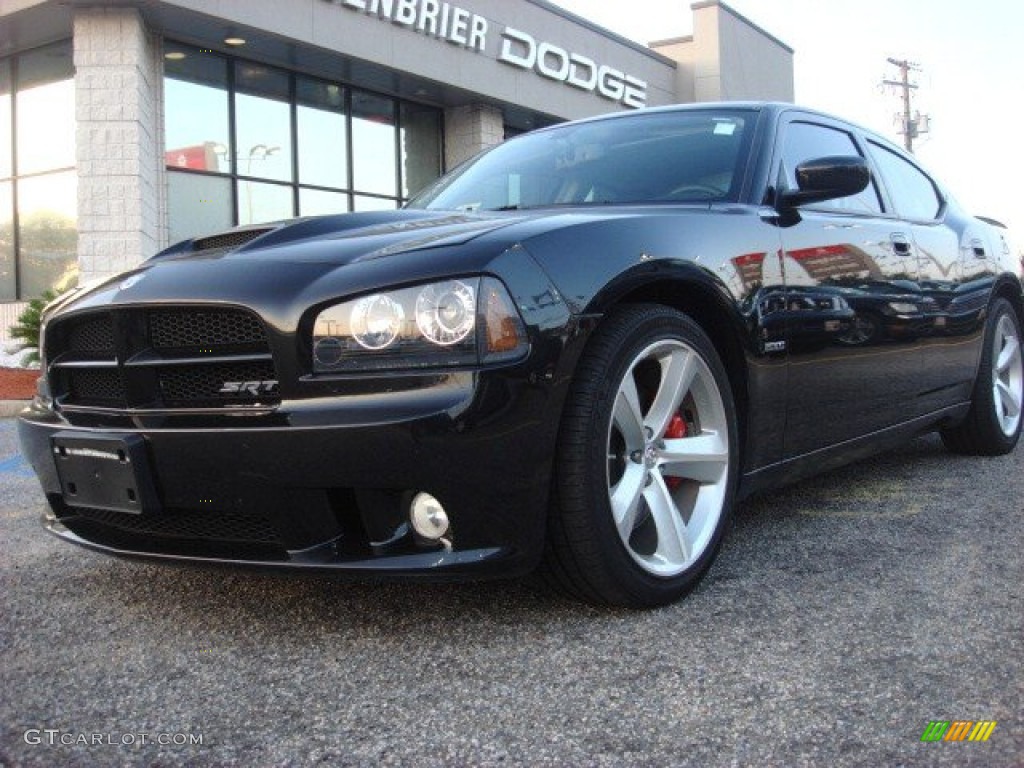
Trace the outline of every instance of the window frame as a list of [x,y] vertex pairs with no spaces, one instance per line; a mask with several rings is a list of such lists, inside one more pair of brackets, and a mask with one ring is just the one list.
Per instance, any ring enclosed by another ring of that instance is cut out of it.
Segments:
[[[935,224],[941,222],[945,216],[948,208],[949,202],[941,187],[930,174],[923,169],[914,159],[882,139],[870,135],[865,138],[865,148],[867,152],[867,158],[873,173],[885,188],[892,207],[893,214],[900,219],[917,224]],[[884,170],[871,151],[872,145],[879,151],[888,152],[897,159],[905,162],[923,176],[931,187],[938,202],[938,207],[935,214],[930,218],[918,218],[906,215],[902,212],[897,204],[897,198],[891,189]]]
[[867,151],[862,134],[856,127],[828,117],[814,113],[794,111],[788,111],[780,115],[775,135],[769,177],[769,187],[773,192],[773,196],[777,197],[782,190],[779,181],[783,178],[785,145],[789,129],[794,123],[805,124],[839,132],[848,137],[857,153],[868,166],[871,172],[871,182],[874,186],[880,209],[876,211],[845,209],[830,205],[831,201],[827,201],[805,205],[801,209],[829,215],[869,218],[896,218],[897,214],[887,189]]

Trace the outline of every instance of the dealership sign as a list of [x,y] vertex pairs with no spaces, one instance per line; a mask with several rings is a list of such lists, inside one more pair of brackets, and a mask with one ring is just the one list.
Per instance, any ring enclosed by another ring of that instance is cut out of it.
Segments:
[[538,39],[529,33],[505,25],[492,41],[491,24],[485,17],[458,6],[439,0],[325,0],[331,3],[365,14],[478,53],[494,50],[498,61],[509,66],[534,72],[541,76],[622,104],[627,107],[638,108],[646,106],[647,82],[586,56]]

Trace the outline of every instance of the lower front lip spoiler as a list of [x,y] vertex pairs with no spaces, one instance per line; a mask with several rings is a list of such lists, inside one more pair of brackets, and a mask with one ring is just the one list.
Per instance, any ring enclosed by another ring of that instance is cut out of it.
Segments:
[[484,563],[505,559],[512,553],[506,548],[484,548],[460,551],[442,550],[361,560],[339,559],[333,540],[308,549],[288,552],[288,559],[283,561],[234,559],[172,554],[116,548],[89,541],[79,536],[62,524],[54,514],[49,511],[43,515],[43,526],[50,533],[64,540],[95,551],[127,558],[153,560],[169,563],[184,563],[241,566],[280,571],[316,571],[347,572],[354,576],[398,578],[405,576],[416,576],[420,578],[434,574],[440,579],[461,574],[475,578],[486,578],[486,573],[476,571]]

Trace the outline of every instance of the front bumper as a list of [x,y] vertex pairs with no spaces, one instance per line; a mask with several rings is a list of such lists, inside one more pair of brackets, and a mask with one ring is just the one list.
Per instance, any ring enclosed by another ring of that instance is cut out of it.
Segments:
[[[255,564],[280,568],[333,569],[358,574],[432,574],[439,577],[515,576],[533,569],[540,557],[561,394],[547,384],[490,371],[455,373],[420,382],[415,388],[345,398],[283,402],[271,412],[177,419],[135,415],[61,415],[37,403],[19,418],[19,433],[25,455],[37,473],[50,506],[44,522],[47,529],[66,540],[113,554],[181,560]],[[64,498],[50,439],[56,434],[141,435],[159,506],[136,514],[70,506]],[[426,490],[443,504],[451,521],[451,533],[442,543],[423,541],[409,529],[407,511],[412,494]]]

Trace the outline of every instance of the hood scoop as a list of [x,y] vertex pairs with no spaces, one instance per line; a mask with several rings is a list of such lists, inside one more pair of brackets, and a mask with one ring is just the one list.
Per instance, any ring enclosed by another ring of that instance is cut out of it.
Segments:
[[214,255],[236,249],[273,230],[276,227],[261,227],[257,228],[238,229],[197,239],[192,242],[193,253],[207,255]]

